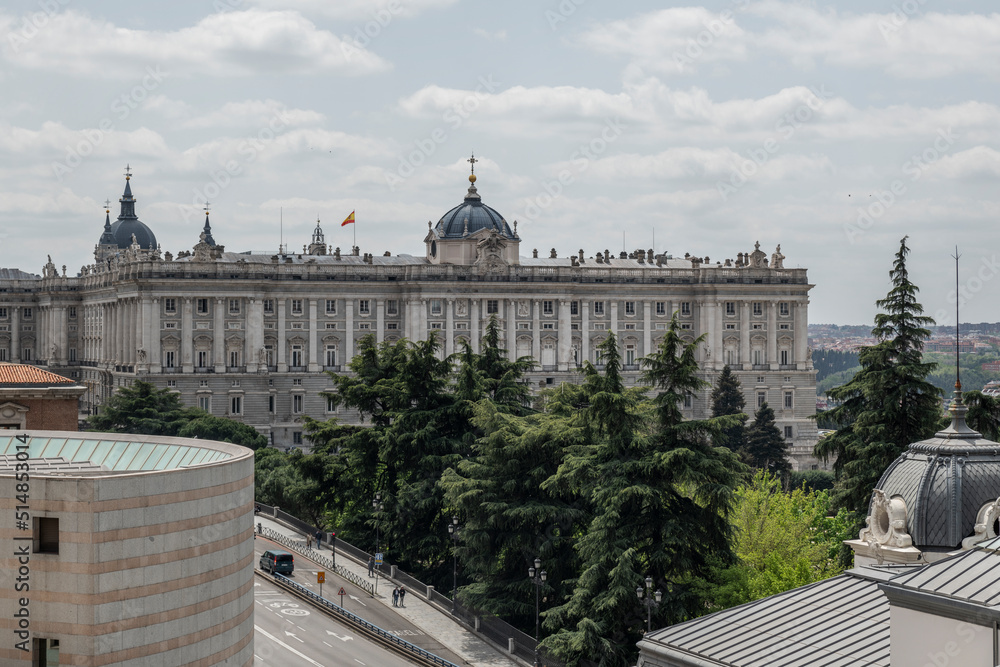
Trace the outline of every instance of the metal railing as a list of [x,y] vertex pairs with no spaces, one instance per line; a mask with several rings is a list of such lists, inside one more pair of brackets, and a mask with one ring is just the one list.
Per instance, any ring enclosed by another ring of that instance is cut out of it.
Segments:
[[278,573],[273,573],[272,576],[279,585],[289,588],[331,613],[344,618],[354,625],[362,628],[375,635],[383,642],[390,644],[431,664],[443,667],[458,667],[452,663],[408,642],[352,613],[301,585]]
[[324,567],[331,572],[335,572],[342,578],[350,582],[365,592],[370,597],[375,597],[375,586],[352,572],[343,566],[335,564],[332,559],[328,558],[316,550],[301,546],[290,538],[269,528],[264,528],[259,534],[264,537],[283,546],[308,559]]

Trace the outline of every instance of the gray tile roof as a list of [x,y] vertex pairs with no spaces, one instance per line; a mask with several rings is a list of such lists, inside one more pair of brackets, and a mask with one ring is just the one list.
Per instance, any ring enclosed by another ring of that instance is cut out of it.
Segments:
[[[640,644],[643,655],[638,665],[674,665],[715,664],[728,667],[844,667],[856,665],[888,666],[890,653],[889,604],[877,585],[901,569],[897,568],[859,568],[824,581],[650,633]],[[658,662],[657,654],[664,656],[665,662]],[[692,657],[690,662],[683,660],[684,655]]]
[[929,593],[947,598],[966,601],[986,606],[994,607],[1000,604],[1000,544],[1000,538],[979,544],[971,550],[922,568],[895,577],[888,582],[890,586]]

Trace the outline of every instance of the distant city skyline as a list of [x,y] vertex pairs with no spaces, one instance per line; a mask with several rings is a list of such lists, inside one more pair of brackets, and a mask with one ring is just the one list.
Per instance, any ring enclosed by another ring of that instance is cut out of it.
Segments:
[[[780,244],[786,267],[807,267],[812,284],[810,320],[844,324],[871,320],[889,287],[888,274],[900,237],[910,235],[910,271],[927,313],[946,325],[954,319],[953,246],[962,253],[963,320],[995,321],[1000,269],[994,224],[1000,215],[1000,96],[995,85],[1000,68],[1000,14],[984,0],[957,3],[739,0],[687,5],[639,0],[627,3],[550,0],[486,4],[460,0],[346,0],[224,0],[146,5],[106,0],[81,5],[57,0],[0,8],[0,81],[8,92],[0,105],[0,266],[40,273],[47,254],[73,274],[92,259],[109,197],[114,219],[129,163],[139,216],[174,254],[195,244],[208,205],[216,240],[231,250],[277,250],[281,234],[291,250],[306,244],[319,217],[331,245],[350,248],[354,231],[363,252],[422,255],[427,220],[436,221],[465,194],[469,155],[475,150],[479,193],[511,223],[517,219],[525,256],[555,248],[559,255],[639,248],[725,260],[760,245],[769,254]],[[339,225],[352,210],[358,218],[354,228]]]

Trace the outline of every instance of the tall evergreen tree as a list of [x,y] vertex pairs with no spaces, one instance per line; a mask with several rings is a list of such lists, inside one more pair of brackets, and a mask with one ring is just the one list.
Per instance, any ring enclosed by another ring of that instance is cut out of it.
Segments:
[[791,465],[788,456],[788,444],[775,424],[775,419],[773,411],[765,401],[756,412],[754,420],[746,430],[746,456],[745,461],[753,468],[765,471],[781,479],[785,479],[791,471]]
[[[746,419],[744,411],[745,405],[745,400],[738,377],[734,375],[729,365],[726,365],[718,377],[716,385],[711,394],[711,411],[712,417],[717,417],[729,415],[741,415]],[[746,429],[744,421],[724,429],[716,443],[717,446],[725,446],[742,456],[746,446]]]
[[600,347],[606,368],[603,375],[586,362],[584,390],[589,402],[580,415],[590,427],[595,443],[578,455],[570,456],[545,488],[574,486],[592,502],[594,516],[577,546],[582,566],[571,598],[546,614],[546,627],[558,630],[543,643],[572,666],[585,659],[606,667],[621,667],[634,664],[635,646],[645,627],[645,614],[634,592],[648,574],[665,593],[664,603],[655,611],[658,623],[678,620],[700,605],[692,599],[684,582],[707,571],[707,554],[731,555],[726,516],[742,466],[730,450],[713,446],[712,439],[741,418],[732,416],[684,422],[681,407],[686,396],[705,386],[697,376],[696,344],[681,340],[678,322],[674,319],[659,349],[644,360],[643,381],[659,390],[651,405],[652,419],[644,418],[640,393],[625,388],[617,340],[613,333]]
[[891,462],[912,443],[932,436],[937,429],[941,418],[940,391],[926,380],[936,365],[922,360],[923,343],[931,336],[928,327],[934,319],[923,315],[923,308],[917,300],[918,287],[909,280],[906,261],[909,250],[904,236],[889,274],[892,287],[885,298],[875,303],[883,312],[877,313],[872,333],[878,341],[874,346],[862,348],[859,353],[860,370],[848,384],[828,391],[828,395],[842,404],[825,414],[840,427],[834,434],[820,440],[816,447],[816,454],[826,459],[836,455],[835,469],[838,478],[834,491],[834,507],[846,507],[862,517],[866,515],[872,491],[881,475]]
[[996,441],[1000,438],[1000,401],[997,397],[984,394],[980,391],[970,391],[963,394],[963,400],[968,407],[967,422],[971,428],[983,434],[986,438]]

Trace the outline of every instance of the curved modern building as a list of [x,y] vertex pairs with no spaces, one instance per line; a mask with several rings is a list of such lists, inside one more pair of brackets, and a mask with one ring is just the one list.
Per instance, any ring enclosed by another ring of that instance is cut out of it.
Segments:
[[38,431],[8,431],[0,437],[0,490],[3,516],[0,533],[4,542],[0,580],[0,623],[8,640],[0,644],[0,663],[132,667],[222,666],[249,667],[253,659],[253,452],[237,445],[192,439],[115,434]]

